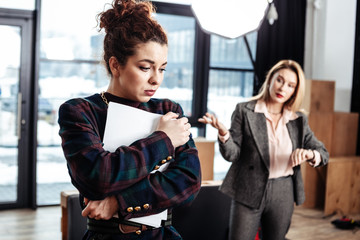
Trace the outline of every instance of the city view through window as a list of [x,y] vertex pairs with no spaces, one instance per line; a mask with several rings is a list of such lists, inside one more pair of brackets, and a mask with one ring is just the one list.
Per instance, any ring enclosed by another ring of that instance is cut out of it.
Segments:
[[[96,14],[104,8],[104,1],[87,1],[88,11],[76,11],[83,8],[84,1],[74,1],[66,0],[59,2],[55,5],[53,0],[42,0],[40,47],[39,85],[37,135],[38,144],[37,151],[37,205],[59,204],[60,200],[60,191],[74,189],[71,183],[61,145],[61,140],[58,134],[59,128],[57,121],[59,105],[71,98],[88,96],[106,90],[110,78],[101,62],[103,33],[97,31]],[[253,83],[253,68],[243,38],[229,40],[218,36],[211,36],[208,97],[207,107],[209,111],[215,113],[226,126],[230,126],[231,115],[237,103],[245,100],[252,95]],[[191,117],[193,101],[194,65],[196,19],[192,17],[156,13],[155,16],[167,32],[169,41],[168,62],[163,83],[154,97],[163,98],[169,98],[181,104],[186,115]],[[1,89],[0,128],[0,147],[2,154],[0,158],[0,172],[1,176],[0,187],[16,186],[16,138],[15,121],[9,121],[16,117],[16,106],[5,105],[4,97],[15,100],[17,86],[15,82]],[[216,144],[214,166],[215,179],[222,179],[229,165],[220,155]],[[247,35],[253,57],[255,56],[256,32]],[[211,127],[207,127],[205,138],[212,140],[217,140],[216,132]],[[192,128],[193,137],[198,136],[196,128]],[[13,71],[10,79],[16,79],[17,72]],[[0,201],[4,200],[4,196],[0,196]],[[63,12],[67,12],[65,18]]]

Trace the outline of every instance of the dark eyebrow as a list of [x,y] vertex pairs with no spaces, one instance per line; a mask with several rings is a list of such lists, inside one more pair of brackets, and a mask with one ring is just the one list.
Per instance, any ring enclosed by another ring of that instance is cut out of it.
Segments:
[[[147,62],[151,64],[155,64],[155,62],[149,59],[143,59],[138,62]],[[163,66],[167,64],[168,63],[166,62],[161,65]]]

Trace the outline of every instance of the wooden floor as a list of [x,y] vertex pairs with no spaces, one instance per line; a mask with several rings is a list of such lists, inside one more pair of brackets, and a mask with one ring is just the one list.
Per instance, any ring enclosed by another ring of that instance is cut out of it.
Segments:
[[[331,216],[326,217],[321,210],[308,209],[301,207],[297,207],[294,212],[290,229],[286,237],[291,240],[360,240],[360,228],[356,228],[353,230],[342,230],[335,227],[330,222],[343,216],[338,214]],[[360,220],[360,214],[346,216],[355,220]]]
[[[60,223],[61,211],[60,207],[41,207],[35,211],[26,209],[20,210],[12,210],[0,211],[0,240],[61,240]],[[324,218],[322,211],[298,207],[295,210],[291,227],[289,232],[287,238],[291,240],[343,240],[341,239],[351,240],[360,239],[360,230],[358,227],[354,230],[341,230],[334,227],[331,223],[332,220],[342,217],[339,215],[335,215],[330,217]],[[355,220],[360,220],[360,214],[349,216]]]
[[61,213],[61,209],[59,205],[55,207],[39,207],[36,211],[28,209],[16,210],[12,210],[0,211],[0,239],[3,240],[61,240],[60,223]]

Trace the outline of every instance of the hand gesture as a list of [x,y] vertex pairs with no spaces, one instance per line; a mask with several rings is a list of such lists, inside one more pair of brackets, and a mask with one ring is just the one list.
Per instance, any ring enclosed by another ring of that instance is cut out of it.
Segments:
[[108,220],[112,218],[113,216],[119,209],[118,203],[114,195],[101,200],[97,200],[95,201],[84,198],[84,202],[86,206],[83,210],[82,212],[82,216],[92,218],[98,220]]
[[303,149],[302,148],[298,148],[294,150],[291,155],[290,158],[293,167],[299,165],[304,162],[310,160],[314,160],[315,158],[315,154],[313,150]]
[[203,117],[198,119],[199,122],[206,124],[211,124],[211,126],[217,129],[218,129],[219,134],[222,136],[226,135],[228,131],[227,130],[227,129],[218,119],[215,115],[207,112]]
[[160,120],[157,130],[165,132],[170,139],[174,147],[175,148],[184,144],[189,140],[190,132],[191,125],[188,122],[188,118],[184,117],[177,119],[179,115],[173,112],[168,112],[168,113],[161,117]]

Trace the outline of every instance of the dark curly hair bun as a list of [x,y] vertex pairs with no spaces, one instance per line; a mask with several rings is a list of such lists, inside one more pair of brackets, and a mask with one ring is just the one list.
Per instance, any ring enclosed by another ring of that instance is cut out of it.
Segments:
[[98,16],[98,20],[100,29],[98,30],[104,29],[106,34],[104,40],[104,60],[107,66],[108,72],[111,74],[108,64],[110,57],[115,56],[121,65],[125,65],[128,57],[135,54],[135,48],[137,44],[153,41],[167,45],[167,37],[165,32],[161,26],[156,20],[152,18],[152,14],[155,13],[155,9],[151,2],[146,1],[124,0],[114,0],[110,8],[102,12]]

